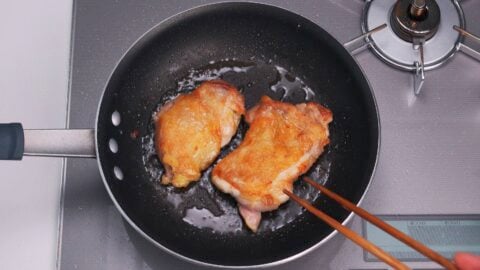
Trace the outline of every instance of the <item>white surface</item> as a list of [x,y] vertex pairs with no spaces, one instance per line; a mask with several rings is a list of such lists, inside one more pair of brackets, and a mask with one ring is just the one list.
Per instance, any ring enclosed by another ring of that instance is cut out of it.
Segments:
[[[72,0],[52,0],[36,1],[32,0],[16,1],[5,1],[0,1],[0,122],[22,122],[25,128],[64,128],[66,121],[72,4]],[[56,265],[58,229],[62,172],[62,160],[47,158],[24,158],[22,162],[12,161],[0,161],[0,269],[54,269]]]

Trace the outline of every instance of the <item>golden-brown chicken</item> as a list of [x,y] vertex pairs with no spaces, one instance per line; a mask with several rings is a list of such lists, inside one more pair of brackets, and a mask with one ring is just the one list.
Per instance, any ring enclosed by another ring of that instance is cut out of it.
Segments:
[[296,105],[275,101],[265,96],[261,100],[260,104],[248,111],[246,115],[246,121],[251,125],[243,141],[236,149],[217,164],[212,173],[212,181],[217,188],[235,197],[238,203],[239,211],[246,224],[251,230],[256,231],[261,219],[261,212],[274,210],[288,200],[288,196],[283,193],[283,189],[292,190],[294,181],[310,168],[323,151],[325,145],[329,143],[329,134],[328,125],[332,120],[332,112],[318,104],[311,102]]
[[199,179],[201,172],[211,164],[220,152],[222,146],[226,145],[235,133],[241,118],[245,111],[243,97],[236,88],[223,81],[216,80],[203,83],[191,93],[182,95],[165,105],[156,115],[156,121],[155,142],[158,155],[166,170],[162,180],[163,184],[171,184],[176,187],[185,187],[191,182]]

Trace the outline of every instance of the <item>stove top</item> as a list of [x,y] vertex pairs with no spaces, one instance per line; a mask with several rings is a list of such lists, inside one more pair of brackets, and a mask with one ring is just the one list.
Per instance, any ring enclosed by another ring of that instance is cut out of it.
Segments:
[[[378,103],[381,122],[381,144],[379,161],[372,185],[362,205],[366,209],[393,222],[419,222],[430,226],[437,219],[459,223],[463,219],[478,219],[480,215],[480,117],[480,63],[471,57],[458,52],[444,64],[427,72],[427,79],[417,96],[414,92],[414,77],[412,72],[401,70],[385,63],[371,50],[365,50],[354,55],[371,84]],[[67,163],[63,201],[63,219],[61,228],[59,266],[63,269],[198,269],[204,268],[180,260],[156,248],[140,236],[122,219],[106,193],[95,160],[69,159]],[[93,1],[79,0],[74,2],[73,46],[69,124],[71,128],[93,128],[97,105],[109,75],[123,54],[136,39],[153,26],[172,15],[200,4],[212,3],[217,1],[137,1],[129,0]],[[365,6],[380,1],[342,0],[319,1],[309,0],[299,2],[270,0],[260,2],[279,6],[297,13],[315,22],[343,43],[363,34],[361,24]],[[283,269],[386,269],[386,265],[373,261],[359,248],[338,235],[323,246],[301,258],[277,268]],[[459,25],[473,33],[480,33],[480,19],[476,14],[480,8],[480,1],[460,1],[465,17],[465,25]],[[374,239],[379,235],[355,216],[350,225],[354,230]],[[413,268],[435,269],[436,264],[415,260],[408,263]],[[478,51],[480,46],[465,37],[466,45]],[[473,237],[480,237],[480,227],[473,221]],[[370,35],[372,39],[386,29]]]

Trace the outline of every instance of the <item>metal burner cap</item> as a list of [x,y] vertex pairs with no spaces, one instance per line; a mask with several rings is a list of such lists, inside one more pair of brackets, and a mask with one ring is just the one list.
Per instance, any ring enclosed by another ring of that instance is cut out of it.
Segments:
[[[436,32],[440,23],[441,11],[435,0],[426,1],[412,0],[398,0],[394,7],[391,14],[391,24],[392,28],[397,35],[405,41],[412,42],[414,38],[429,40]],[[417,2],[421,2],[423,6],[417,6]]]
[[[404,70],[412,71],[416,70],[415,62],[419,60],[420,56],[419,50],[415,49],[413,43],[399,37],[392,26],[391,17],[397,0],[367,0],[364,10],[362,22],[362,31],[365,33],[374,28],[385,23],[387,24],[387,28],[372,35],[368,38],[371,43],[373,52],[384,61],[397,68]],[[439,9],[441,13],[441,18],[436,31],[423,45],[424,55],[424,70],[430,70],[439,66],[452,56],[458,49],[459,44],[463,38],[460,34],[452,29],[455,24],[465,29],[465,21],[463,12],[457,0],[442,0],[437,3]],[[427,15],[429,18],[432,14],[431,9]],[[407,5],[405,14],[409,14]],[[410,2],[408,1],[399,1],[402,2]]]

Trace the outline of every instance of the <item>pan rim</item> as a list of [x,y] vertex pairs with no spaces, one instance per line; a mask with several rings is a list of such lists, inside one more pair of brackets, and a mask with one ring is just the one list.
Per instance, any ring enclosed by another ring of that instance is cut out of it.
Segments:
[[[345,49],[341,43],[319,25],[311,20],[299,14],[282,7],[280,7],[269,4],[252,1],[239,2],[221,1],[222,2],[211,3],[195,6],[172,15],[159,22],[147,30],[132,43],[115,64],[102,91],[97,109],[95,124],[95,148],[99,170],[104,185],[111,200],[122,216],[134,230],[156,247],[184,261],[197,265],[216,268],[244,269],[263,268],[277,266],[296,260],[317,249],[338,234],[338,230],[333,231],[314,245],[293,255],[281,259],[266,263],[246,265],[233,265],[209,263],[188,257],[178,252],[172,250],[161,244],[146,233],[130,218],[117,201],[111,190],[104,174],[101,159],[99,154],[98,127],[101,107],[104,100],[105,93],[112,78],[120,65],[141,41],[148,36],[153,34],[158,28],[175,18],[188,15],[192,12],[210,8],[215,6],[242,5],[247,5],[280,10],[302,18],[326,32],[334,41],[340,45],[355,63],[368,86],[377,119],[377,140],[375,158],[369,181],[361,197],[356,205],[360,206],[371,186],[376,172],[380,152],[381,138],[380,116],[376,99],[373,89],[364,71],[355,58]],[[340,223],[345,226],[352,220],[354,213],[350,212],[346,218]]]

